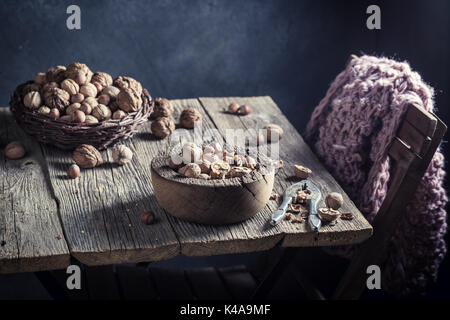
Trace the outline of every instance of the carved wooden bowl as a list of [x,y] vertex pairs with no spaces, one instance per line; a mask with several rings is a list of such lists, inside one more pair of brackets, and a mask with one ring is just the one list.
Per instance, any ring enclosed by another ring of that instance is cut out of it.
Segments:
[[182,176],[168,166],[169,157],[157,157],[152,160],[151,167],[151,174],[155,195],[160,205],[170,214],[180,219],[203,224],[218,225],[235,223],[243,221],[252,217],[262,210],[268,201],[272,192],[274,180],[274,171],[255,170],[250,174],[242,177],[219,180],[205,180],[193,178],[189,178]]

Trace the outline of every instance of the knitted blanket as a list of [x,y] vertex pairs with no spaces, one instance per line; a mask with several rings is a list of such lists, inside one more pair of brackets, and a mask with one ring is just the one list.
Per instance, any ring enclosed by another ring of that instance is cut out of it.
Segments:
[[[387,154],[387,148],[394,137],[409,104],[414,103],[429,111],[433,111],[433,91],[408,64],[371,56],[364,56],[351,60],[345,70],[338,75],[313,113],[307,127],[305,136],[306,140],[327,168],[337,180],[369,221],[373,220],[386,196],[390,175],[390,159]],[[408,205],[405,214],[389,244],[387,265],[382,266],[382,287],[392,293],[403,295],[422,291],[430,280],[436,280],[439,266],[446,252],[444,237],[447,228],[445,206],[448,200],[443,184],[444,174],[444,158],[439,149],[435,154],[416,192],[413,200]],[[349,256],[352,251],[349,247],[338,250],[341,255]]]

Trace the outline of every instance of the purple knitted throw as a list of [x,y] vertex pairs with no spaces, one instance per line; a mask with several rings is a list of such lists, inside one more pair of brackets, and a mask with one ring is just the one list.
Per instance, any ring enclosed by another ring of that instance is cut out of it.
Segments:
[[[369,56],[362,56],[351,61],[343,72],[338,75],[328,90],[326,95],[315,109],[307,126],[305,137],[309,144],[369,221],[373,220],[386,196],[390,175],[390,159],[387,154],[387,148],[395,135],[409,104],[415,103],[428,111],[433,111],[433,91],[409,65],[388,59]],[[390,243],[387,263],[382,268],[383,277],[382,284],[385,289],[396,294],[406,294],[422,291],[429,280],[436,280],[439,265],[443,259],[446,252],[444,237],[446,230],[446,217],[445,206],[448,200],[443,186],[444,170],[444,157],[438,149],[415,194],[414,199],[407,207],[406,213]],[[347,256],[352,252],[351,248],[337,250]]]

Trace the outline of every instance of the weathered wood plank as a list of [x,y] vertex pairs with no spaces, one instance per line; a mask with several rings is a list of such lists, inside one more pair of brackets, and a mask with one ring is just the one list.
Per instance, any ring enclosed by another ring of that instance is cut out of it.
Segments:
[[[83,170],[81,177],[75,180],[67,179],[65,173],[72,161],[70,152],[64,151],[48,146],[43,147],[48,164],[49,172],[56,197],[59,201],[62,223],[64,227],[71,254],[81,262],[87,265],[94,265],[117,264],[129,262],[153,261],[171,258],[179,253],[179,244],[165,213],[158,204],[154,196],[150,180],[149,165],[149,159],[141,151],[140,144],[152,144],[145,132],[124,143],[131,148],[134,154],[132,162],[124,166],[118,166],[112,162],[111,150],[102,152],[104,164],[94,169]],[[140,222],[139,217],[141,213],[149,210],[154,211],[157,221],[154,225],[145,225]]]
[[[248,129],[262,129],[266,124],[273,123],[280,125],[284,131],[284,135],[279,144],[279,150],[280,157],[284,162],[284,167],[279,170],[275,180],[274,191],[281,195],[285,188],[297,180],[293,175],[293,164],[303,164],[312,170],[311,180],[315,182],[324,194],[332,192],[341,192],[344,197],[344,204],[340,211],[345,212],[353,212],[355,219],[348,221],[339,220],[335,226],[323,226],[318,233],[312,232],[306,223],[294,224],[284,221],[274,228],[269,226],[269,230],[273,230],[278,234],[284,235],[282,246],[328,246],[358,243],[368,238],[372,233],[372,228],[332,176],[327,172],[300,135],[290,123],[270,97],[249,97],[245,98],[235,97],[226,98],[199,98],[202,105],[222,133],[225,133],[226,129],[242,127]],[[253,112],[246,116],[235,116],[222,111],[233,101],[242,104],[246,103],[252,106]],[[264,211],[259,215],[262,221],[269,221],[271,213],[276,206],[274,202],[268,203],[269,210]],[[319,206],[324,206],[323,200]]]
[[40,145],[25,135],[18,127],[8,109],[0,107],[0,145],[4,147],[10,141],[19,140],[24,143],[27,153],[23,159],[17,160],[8,160],[4,157],[4,153],[0,151],[0,273],[28,272],[66,268],[69,264],[69,252],[58,216],[58,210],[56,202],[52,195],[48,180],[45,174],[46,168]]

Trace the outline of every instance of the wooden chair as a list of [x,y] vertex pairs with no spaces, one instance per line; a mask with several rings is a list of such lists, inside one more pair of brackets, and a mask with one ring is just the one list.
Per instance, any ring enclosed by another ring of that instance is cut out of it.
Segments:
[[[399,222],[405,211],[406,206],[412,199],[419,183],[439,145],[447,129],[446,125],[435,115],[416,105],[410,105],[394,139],[389,148],[388,153],[394,164],[393,173],[386,197],[373,223],[373,236],[358,246],[348,268],[333,295],[332,299],[358,299],[365,289],[367,276],[366,270],[369,265],[375,265],[382,266],[386,258],[387,246]],[[295,248],[287,248],[281,258],[273,267],[254,294],[254,298],[264,298],[276,281],[278,275],[282,273],[296,253]],[[297,273],[296,279],[311,298],[322,299],[323,295],[311,284],[308,278]]]

